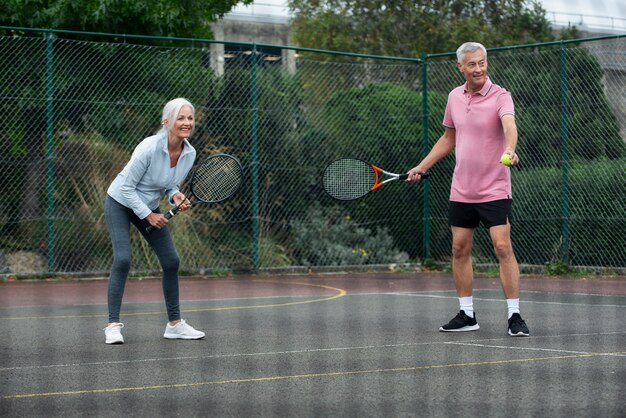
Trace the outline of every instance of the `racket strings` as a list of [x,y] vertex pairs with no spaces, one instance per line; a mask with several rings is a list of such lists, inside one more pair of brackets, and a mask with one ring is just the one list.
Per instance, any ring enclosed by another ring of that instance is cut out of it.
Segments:
[[332,197],[342,200],[352,200],[363,196],[369,192],[376,183],[376,174],[372,167],[367,163],[363,161],[354,159],[342,159],[332,163],[325,169],[323,180],[325,189]]
[[206,202],[218,202],[226,199],[236,192],[240,185],[242,178],[242,170],[240,165],[234,158],[223,156],[216,156],[209,159],[199,166],[194,174],[192,185],[192,192],[197,199]]

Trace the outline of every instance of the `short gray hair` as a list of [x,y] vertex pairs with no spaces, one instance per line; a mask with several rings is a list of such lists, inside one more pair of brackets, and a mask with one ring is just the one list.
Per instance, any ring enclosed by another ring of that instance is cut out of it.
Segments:
[[457,62],[462,65],[464,56],[467,53],[471,53],[475,52],[480,49],[484,52],[486,59],[487,55],[487,51],[485,47],[481,43],[475,42],[466,42],[459,47],[456,52],[457,58]]
[[190,107],[195,118],[195,107],[187,99],[183,98],[177,98],[170,101],[164,106],[162,114],[162,131],[171,131],[174,125],[173,123],[169,123],[167,127],[165,125],[165,121],[172,122],[176,120],[180,111],[182,107],[186,106]]

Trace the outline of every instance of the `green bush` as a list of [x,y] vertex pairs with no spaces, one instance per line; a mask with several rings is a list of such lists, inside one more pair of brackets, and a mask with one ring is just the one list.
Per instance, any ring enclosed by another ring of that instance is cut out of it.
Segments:
[[292,257],[298,265],[313,266],[336,266],[391,263],[401,256],[399,251],[394,247],[393,240],[386,229],[378,227],[374,230],[365,227],[355,222],[346,211],[339,207],[323,207],[319,205],[309,208],[306,219],[292,222],[292,242],[291,247]]

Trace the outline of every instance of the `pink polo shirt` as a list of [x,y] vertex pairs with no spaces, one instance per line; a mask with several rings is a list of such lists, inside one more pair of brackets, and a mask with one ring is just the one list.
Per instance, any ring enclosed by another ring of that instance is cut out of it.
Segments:
[[450,200],[458,202],[479,203],[511,198],[512,195],[510,169],[500,163],[500,158],[505,149],[505,138],[501,118],[507,114],[515,115],[513,101],[510,93],[488,79],[481,91],[471,95],[466,89],[466,84],[458,87],[450,92],[443,121],[443,126],[456,129],[455,146],[456,163],[451,187]]

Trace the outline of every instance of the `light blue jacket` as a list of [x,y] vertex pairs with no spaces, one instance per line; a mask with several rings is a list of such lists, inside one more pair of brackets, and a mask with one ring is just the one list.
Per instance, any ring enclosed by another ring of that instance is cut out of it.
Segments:
[[183,150],[177,164],[174,178],[170,180],[170,158],[168,150],[168,133],[161,131],[155,135],[144,139],[136,147],[129,161],[121,172],[116,177],[107,190],[107,194],[119,203],[131,209],[140,219],[144,219],[153,211],[159,207],[159,202],[164,195],[168,196],[169,203],[174,204],[171,197],[178,192],[181,184],[187,176],[194,163],[196,151],[185,138]]

